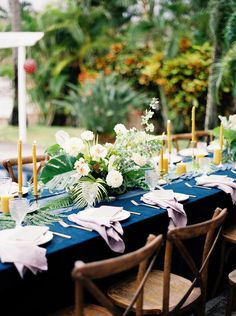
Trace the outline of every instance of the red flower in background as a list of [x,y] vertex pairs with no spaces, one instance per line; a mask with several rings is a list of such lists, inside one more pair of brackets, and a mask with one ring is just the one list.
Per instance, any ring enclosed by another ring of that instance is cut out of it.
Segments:
[[37,68],[37,66],[35,60],[31,59],[27,59],[24,64],[24,70],[25,70],[27,74],[31,74],[35,72]]

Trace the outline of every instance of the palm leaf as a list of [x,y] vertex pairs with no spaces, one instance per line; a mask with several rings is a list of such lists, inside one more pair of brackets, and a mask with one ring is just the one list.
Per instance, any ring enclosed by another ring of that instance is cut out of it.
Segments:
[[82,208],[86,206],[91,197],[91,195],[94,195],[94,200],[93,204],[94,204],[101,201],[105,198],[106,198],[108,194],[106,188],[105,189],[106,184],[105,181],[99,178],[97,179],[91,176],[87,176],[82,178],[81,178],[78,183],[75,184],[71,191],[71,196],[75,205],[79,208]]
[[47,183],[45,187],[49,189],[50,191],[53,190],[63,190],[75,184],[78,180],[79,179],[75,176],[77,171],[73,170],[58,175],[53,177],[53,179],[48,182]]
[[63,154],[50,159],[44,167],[41,174],[40,178],[43,183],[47,183],[51,180],[56,176],[64,174],[70,171],[74,171],[74,164],[77,158],[73,157],[68,157],[67,155]]

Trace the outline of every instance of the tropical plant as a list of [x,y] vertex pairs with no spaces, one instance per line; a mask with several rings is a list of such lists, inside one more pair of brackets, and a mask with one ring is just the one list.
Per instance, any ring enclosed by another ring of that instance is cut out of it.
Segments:
[[103,133],[108,134],[113,132],[113,127],[119,122],[126,123],[128,110],[129,105],[136,105],[143,101],[143,96],[134,91],[128,83],[127,81],[121,80],[117,75],[113,74],[108,76],[99,75],[95,80],[88,80],[84,83],[80,85],[69,84],[70,90],[63,100],[54,101],[58,106],[67,107],[71,107],[71,111],[76,118],[79,126],[99,134]]

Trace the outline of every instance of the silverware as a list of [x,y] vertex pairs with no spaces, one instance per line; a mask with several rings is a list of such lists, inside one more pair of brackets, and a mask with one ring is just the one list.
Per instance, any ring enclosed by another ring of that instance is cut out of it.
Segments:
[[236,174],[236,171],[231,169],[230,171],[235,174]]
[[139,203],[134,200],[130,200],[132,201],[130,202],[136,206],[144,206],[153,208],[157,209],[161,209],[157,206],[156,206],[148,204],[143,203]]
[[198,188],[209,190],[211,190],[211,188],[203,186],[197,185],[190,185],[189,183],[185,183],[185,185],[191,188],[197,187]]
[[64,234],[57,232],[51,231],[50,229],[50,232],[54,235],[59,236],[63,238],[69,239],[73,237],[72,236]]
[[127,211],[131,214],[136,215],[141,215],[141,213],[132,211]]
[[92,229],[85,227],[73,224],[68,224],[62,220],[58,221],[59,224],[65,228],[67,228],[71,227],[79,229],[88,231],[92,231]]

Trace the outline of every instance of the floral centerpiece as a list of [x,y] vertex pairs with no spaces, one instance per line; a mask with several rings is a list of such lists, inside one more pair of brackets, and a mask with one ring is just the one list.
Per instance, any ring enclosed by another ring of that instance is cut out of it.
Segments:
[[[224,131],[224,137],[227,143],[227,159],[231,161],[236,161],[236,114],[232,115],[231,114],[228,118],[224,116],[219,116],[220,119],[223,125]],[[217,133],[219,129],[217,129],[216,132]]]
[[[83,207],[88,204],[94,204],[105,198],[110,194],[120,194],[132,188],[145,187],[144,178],[145,171],[150,165],[150,158],[158,153],[161,143],[161,137],[156,136],[149,134],[145,131],[140,131],[134,128],[128,129],[122,124],[117,124],[114,129],[116,134],[116,138],[114,144],[108,143],[104,145],[98,143],[97,137],[90,131],[85,131],[78,137],[70,137],[65,131],[58,131],[56,134],[56,144],[48,148],[46,152],[51,158],[44,167],[41,174],[41,181],[50,189],[67,189],[74,203],[79,207]],[[154,98],[150,105],[151,109],[146,112],[142,119],[145,126],[148,131],[153,130],[153,126],[148,122],[154,113],[152,110],[158,106],[158,101]]]

